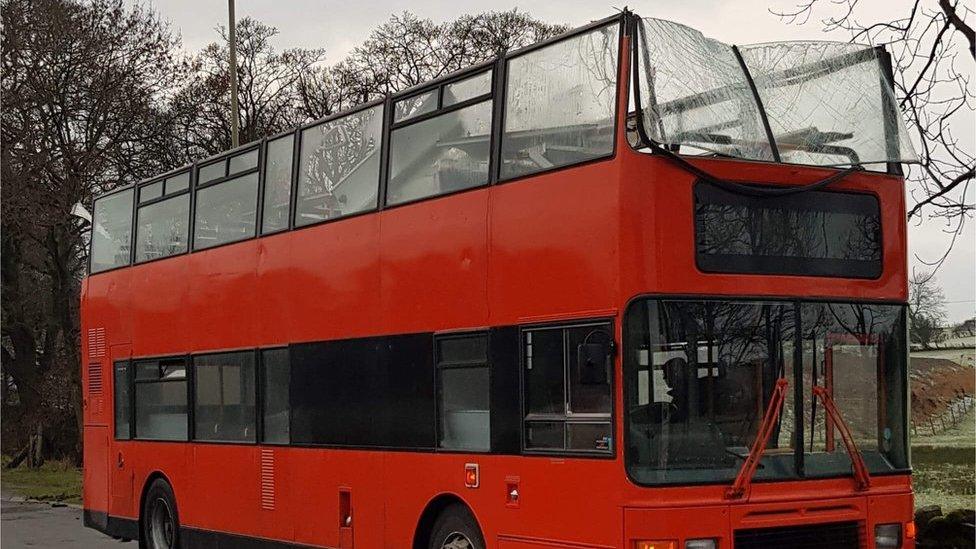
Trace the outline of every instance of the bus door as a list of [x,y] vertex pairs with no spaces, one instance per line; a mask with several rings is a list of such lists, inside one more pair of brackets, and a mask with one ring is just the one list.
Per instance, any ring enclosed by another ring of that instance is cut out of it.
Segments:
[[113,403],[108,406],[113,409],[116,402],[120,410],[126,410],[122,415],[115,413],[115,433],[108,432],[111,451],[107,452],[111,495],[109,514],[115,516],[133,516],[135,512],[132,508],[132,497],[134,474],[126,453],[125,443],[118,439],[129,439],[132,419],[128,415],[128,410],[131,410],[131,388],[132,370],[130,345],[111,345]]
[[111,402],[106,388],[105,375],[111,375],[110,357],[106,356],[105,339],[105,331],[101,327],[87,330],[87,361],[82,365],[83,457],[84,463],[83,474],[84,500],[86,508],[96,512],[104,512],[108,510],[109,472],[106,458],[108,454],[110,438],[108,416],[111,412]]

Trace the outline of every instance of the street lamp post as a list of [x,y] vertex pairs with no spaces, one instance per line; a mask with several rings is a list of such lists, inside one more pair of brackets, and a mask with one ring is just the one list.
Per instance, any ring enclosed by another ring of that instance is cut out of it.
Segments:
[[231,132],[232,148],[236,148],[239,144],[239,120],[238,99],[237,76],[236,43],[236,29],[235,0],[228,0],[229,4],[229,66],[231,113]]

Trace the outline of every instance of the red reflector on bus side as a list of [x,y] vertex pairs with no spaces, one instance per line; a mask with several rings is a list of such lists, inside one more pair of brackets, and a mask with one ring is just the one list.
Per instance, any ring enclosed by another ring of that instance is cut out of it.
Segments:
[[467,488],[477,488],[480,482],[479,465],[475,463],[465,463],[464,483]]

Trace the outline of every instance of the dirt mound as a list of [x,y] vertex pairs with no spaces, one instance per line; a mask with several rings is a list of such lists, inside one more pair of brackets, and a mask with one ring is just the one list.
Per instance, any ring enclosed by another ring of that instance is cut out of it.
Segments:
[[961,365],[951,360],[940,358],[911,357],[910,363],[911,410],[913,422],[922,422],[930,417],[939,415],[949,407],[950,403],[966,395],[973,395],[976,390],[976,376],[972,367]]

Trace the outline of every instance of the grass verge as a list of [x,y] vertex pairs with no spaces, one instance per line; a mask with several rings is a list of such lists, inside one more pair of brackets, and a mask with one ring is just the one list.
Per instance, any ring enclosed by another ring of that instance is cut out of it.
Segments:
[[0,482],[5,492],[31,499],[46,501],[58,501],[69,503],[80,504],[82,500],[82,471],[68,462],[52,461],[47,462],[38,469],[30,470],[23,466],[12,470],[4,468],[8,460],[6,456],[2,461],[4,466],[0,470]]

